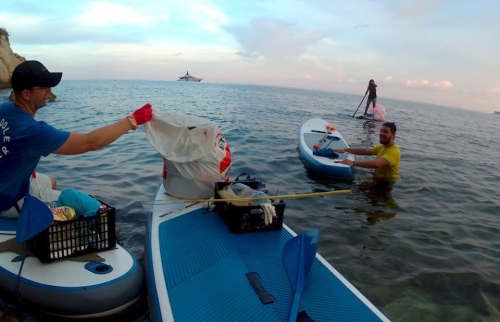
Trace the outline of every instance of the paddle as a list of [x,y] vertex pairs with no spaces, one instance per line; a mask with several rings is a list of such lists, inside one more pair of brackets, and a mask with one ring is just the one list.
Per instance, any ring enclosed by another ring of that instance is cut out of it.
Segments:
[[32,196],[27,192],[17,223],[16,238],[17,243],[22,243],[41,232],[52,224],[54,219],[52,212],[42,201]]
[[288,322],[294,322],[297,320],[297,316],[301,295],[305,285],[315,257],[318,245],[319,237],[319,229],[314,229],[305,232],[291,239],[285,244],[283,252],[283,260],[286,271],[294,293],[293,300],[289,315]]
[[358,110],[365,98],[367,94],[366,92],[362,100],[358,106],[358,107],[355,112],[352,116],[353,117],[354,117]]
[[179,199],[170,201],[158,200],[147,201],[141,202],[144,210],[151,212],[156,209],[153,207],[168,205],[179,204],[177,211],[184,207],[182,204],[185,203],[212,202],[221,202],[244,201],[250,201],[272,199],[276,200],[279,199],[296,199],[313,197],[320,196],[324,196],[342,194],[351,194],[353,190],[349,189],[345,190],[334,190],[322,192],[305,193],[299,194],[280,195],[276,195],[261,197],[238,198],[210,199]]

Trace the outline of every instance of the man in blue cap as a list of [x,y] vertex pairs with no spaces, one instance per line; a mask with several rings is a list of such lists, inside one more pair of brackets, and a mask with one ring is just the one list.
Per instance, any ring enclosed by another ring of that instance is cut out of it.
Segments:
[[113,142],[130,130],[135,130],[139,126],[151,120],[152,116],[152,106],[148,103],[125,118],[117,122],[94,130],[88,133],[81,133],[61,131],[44,122],[35,120],[35,115],[38,110],[45,106],[48,93],[61,82],[62,72],[49,72],[43,64],[37,61],[32,60],[23,62],[14,69],[11,79],[12,88],[15,94],[14,102],[8,102],[0,105],[0,217],[17,218],[21,208],[28,189],[31,195],[45,201],[55,201],[58,195],[55,179],[34,172],[41,156],[47,156],[52,153],[66,155],[80,154],[99,149]]

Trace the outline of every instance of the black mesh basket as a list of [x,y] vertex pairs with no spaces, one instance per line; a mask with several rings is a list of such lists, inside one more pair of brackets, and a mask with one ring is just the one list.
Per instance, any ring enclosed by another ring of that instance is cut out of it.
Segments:
[[40,260],[41,262],[46,263],[61,259],[75,257],[101,251],[112,249],[116,247],[116,240],[115,223],[116,209],[99,200],[102,206],[95,216],[80,216],[73,220],[55,222],[50,226],[28,241],[30,248]]
[[[286,204],[282,199],[277,204],[270,195],[271,202],[275,208],[276,216],[269,225],[265,225],[264,213],[263,209],[258,205],[241,206],[230,202],[215,202],[216,208],[215,208],[226,224],[231,232],[237,234],[249,232],[276,230],[282,230],[284,213]],[[265,185],[258,181],[239,180],[235,182],[243,183],[253,189],[262,191],[265,187]],[[232,184],[233,182],[217,182],[215,185],[214,199],[222,199],[218,192],[228,185]]]

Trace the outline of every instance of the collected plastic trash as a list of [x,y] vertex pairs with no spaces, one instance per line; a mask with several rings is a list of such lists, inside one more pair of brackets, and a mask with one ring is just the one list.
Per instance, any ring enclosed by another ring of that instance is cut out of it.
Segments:
[[98,200],[90,196],[75,189],[66,189],[61,192],[56,203],[57,207],[66,206],[74,209],[77,216],[92,216],[96,215],[101,205]]
[[[233,191],[235,195],[239,198],[254,198],[267,197],[267,196],[264,192],[257,190],[255,190],[244,184],[235,182],[227,187]],[[261,200],[252,200],[249,202],[256,204],[260,204],[269,203],[270,205],[271,201],[268,199],[263,199]]]
[[76,215],[75,210],[70,207],[66,206],[62,206],[60,207],[50,208],[52,213],[54,216],[54,220],[57,221],[65,221],[72,220],[76,218]]
[[[248,186],[242,183],[236,182],[226,186],[221,190],[219,191],[219,195],[224,198],[232,199],[235,198],[264,198],[259,200],[250,200],[244,203],[251,203],[256,205],[260,205],[264,214],[264,221],[266,225],[270,225],[273,221],[273,217],[277,217],[275,210],[275,207],[271,204],[271,200],[269,199],[267,194],[259,190],[255,190]],[[242,204],[239,202],[233,202],[233,204]]]
[[317,156],[327,157],[331,158],[335,158],[334,159],[339,157],[339,154],[338,154],[331,149],[329,148],[325,148],[321,149],[313,150],[313,154]]

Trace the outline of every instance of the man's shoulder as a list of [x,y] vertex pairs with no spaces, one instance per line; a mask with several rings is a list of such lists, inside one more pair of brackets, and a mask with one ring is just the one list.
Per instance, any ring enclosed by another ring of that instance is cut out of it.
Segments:
[[391,147],[395,150],[400,151],[400,148],[395,144]]
[[377,153],[383,149],[384,149],[384,148],[383,144],[377,144],[379,145],[372,146],[370,149],[371,152],[373,153]]
[[4,109],[13,107],[15,106],[14,103],[9,101],[10,102],[5,102],[1,104],[0,105],[0,109]]
[[390,154],[395,156],[400,157],[401,153],[399,147],[395,144],[385,149],[385,154]]

